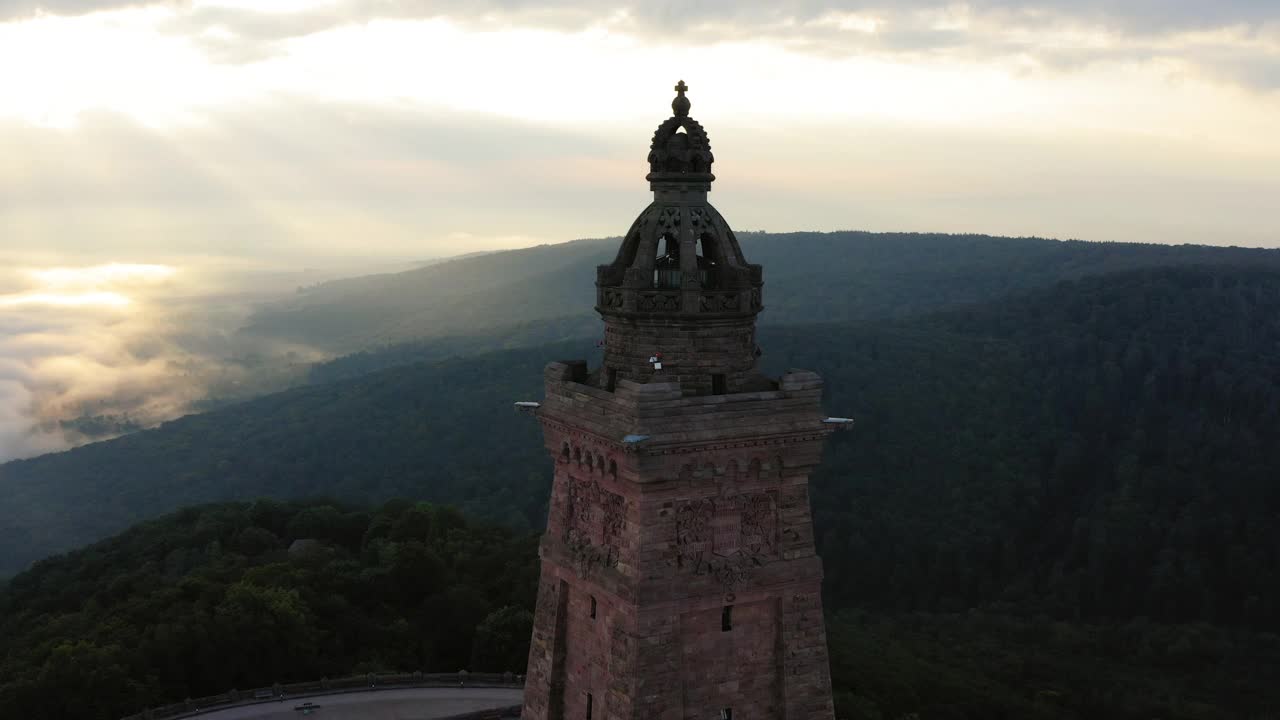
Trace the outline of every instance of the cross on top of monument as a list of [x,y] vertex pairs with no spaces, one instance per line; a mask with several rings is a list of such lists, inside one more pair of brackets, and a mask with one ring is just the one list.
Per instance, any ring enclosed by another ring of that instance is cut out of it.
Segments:
[[680,80],[674,88],[678,93],[676,98],[672,102],[672,107],[673,111],[676,116],[687,116],[691,105],[689,99],[685,96],[685,92],[689,89],[683,80]]

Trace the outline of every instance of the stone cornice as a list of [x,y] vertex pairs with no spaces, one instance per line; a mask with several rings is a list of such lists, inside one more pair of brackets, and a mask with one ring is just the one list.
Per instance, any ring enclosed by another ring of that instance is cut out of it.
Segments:
[[546,426],[554,429],[567,436],[588,439],[600,445],[626,453],[650,456],[660,456],[757,447],[789,445],[806,442],[822,441],[835,430],[822,426],[813,431],[782,433],[749,437],[706,441],[663,441],[659,435],[640,442],[627,443],[572,424],[568,421],[550,417],[545,413],[538,413],[539,420]]

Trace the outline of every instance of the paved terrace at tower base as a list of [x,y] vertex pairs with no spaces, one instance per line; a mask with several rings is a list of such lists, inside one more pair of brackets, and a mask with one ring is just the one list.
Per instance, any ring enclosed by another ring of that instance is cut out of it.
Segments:
[[[444,720],[450,718],[473,720],[519,717],[516,712],[501,712],[518,708],[522,700],[522,690],[514,688],[401,688],[397,689],[291,698],[229,708],[197,715],[202,720],[293,720],[303,717],[313,717],[317,720]],[[305,710],[305,703],[311,703],[311,711]]]

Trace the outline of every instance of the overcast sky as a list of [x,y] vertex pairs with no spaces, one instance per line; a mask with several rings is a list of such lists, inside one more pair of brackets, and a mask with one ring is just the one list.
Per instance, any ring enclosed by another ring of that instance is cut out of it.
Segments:
[[0,0],[0,253],[20,253],[43,262],[162,262],[188,258],[317,265],[352,258],[408,258],[621,233],[647,201],[644,160],[653,128],[668,115],[674,81],[688,81],[694,116],[709,129],[717,159],[714,200],[736,228],[769,230],[846,229],[981,232],[1157,242],[1280,246],[1280,0],[1003,0],[954,4],[931,2],[620,2],[579,1],[207,0],[150,3],[103,0]]

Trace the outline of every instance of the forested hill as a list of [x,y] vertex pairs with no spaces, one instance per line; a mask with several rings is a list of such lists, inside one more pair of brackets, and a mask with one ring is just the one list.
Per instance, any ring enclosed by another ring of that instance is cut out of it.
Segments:
[[326,496],[356,502],[375,502],[398,496],[450,502],[473,514],[520,527],[539,517],[549,486],[549,461],[543,452],[536,422],[512,412],[512,401],[541,396],[542,370],[549,358],[582,356],[593,349],[591,340],[397,368],[348,381],[303,387],[166,423],[157,428],[63,452],[0,465],[0,576],[10,575],[49,553],[65,551],[119,531],[136,522],[191,504],[267,496],[283,498]]
[[[776,328],[760,333],[770,368],[809,367],[826,376],[828,409],[858,418],[855,431],[836,435],[812,489],[827,600],[833,671],[842,718],[1227,720],[1268,717],[1280,701],[1280,502],[1280,271],[1189,267],[1142,270],[1079,279],[998,303],[857,329],[837,326]],[[530,539],[468,525],[447,511],[396,503],[380,511],[262,504],[190,510],[69,556],[45,561],[0,592],[0,677],[0,711],[47,698],[107,698],[119,706],[144,704],[148,694],[211,691],[257,682],[228,674],[248,646],[256,676],[372,669],[461,658],[487,613],[526,597],[534,565]],[[545,360],[582,354],[589,341],[390,370],[350,381],[298,390],[75,451],[0,467],[0,491],[20,500],[1,509],[6,528],[22,520],[29,546],[94,522],[118,522],[222,492],[237,496],[331,494],[368,499],[403,493],[449,499],[488,516],[531,525],[542,516],[549,479],[535,421],[510,412],[510,398],[534,396]],[[527,635],[526,619],[511,610],[487,622],[487,638]],[[329,548],[314,559],[286,557],[287,541],[321,537]],[[490,581],[518,577],[510,593]]]
[[394,669],[448,672],[474,667],[499,672],[522,670],[526,658],[537,575],[535,537],[468,521],[453,509],[396,500],[373,510],[318,502],[292,504],[259,501],[191,508],[138,526],[110,540],[37,566],[0,590],[0,717],[57,720],[112,720],[156,705],[243,688]]
[[[1146,267],[1218,263],[1280,268],[1280,250],[1106,243],[964,235],[846,232],[798,234],[739,233],[747,258],[765,267],[765,324],[809,323],[819,319],[841,324],[907,317],[964,304],[992,300],[1014,292],[1048,286],[1060,280]],[[246,331],[287,339],[338,352],[357,352],[380,346],[431,338],[489,333],[498,328],[565,317],[587,317],[594,300],[595,266],[613,259],[619,238],[580,241],[470,257],[402,273],[336,281],[300,291],[294,299],[261,309]]]
[[[769,368],[810,367],[827,377],[829,410],[858,417],[858,429],[835,440],[814,489],[823,552],[835,566],[857,566],[857,575],[830,574],[829,591],[847,603],[953,610],[996,602],[1081,617],[1144,615],[1175,620],[1205,619],[1280,630],[1276,607],[1265,600],[1280,588],[1280,507],[1276,485],[1280,443],[1280,272],[1253,269],[1185,268],[1135,271],[1068,282],[1021,297],[935,316],[869,327],[768,328],[759,336]],[[359,503],[403,496],[457,504],[469,513],[520,527],[535,527],[543,517],[549,478],[536,423],[511,411],[512,400],[539,397],[541,368],[548,359],[587,356],[595,349],[588,340],[398,368],[347,381],[303,388],[72,451],[0,466],[3,569],[10,573],[51,552],[69,549],[182,505],[223,499],[327,495]]]
[[[959,610],[990,605],[1064,617],[1200,621],[1280,631],[1280,606],[1268,600],[1280,591],[1280,275],[1275,271],[1190,269],[1140,271],[1072,282],[1013,301],[941,315],[875,334],[844,335],[800,362],[825,370],[834,400],[849,402],[860,422],[856,432],[836,439],[813,491],[825,558],[858,574],[829,575],[828,591],[846,603],[901,609]],[[793,346],[811,340],[807,333],[794,336]]]

